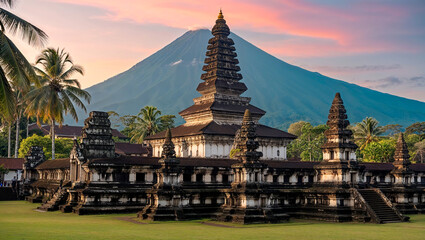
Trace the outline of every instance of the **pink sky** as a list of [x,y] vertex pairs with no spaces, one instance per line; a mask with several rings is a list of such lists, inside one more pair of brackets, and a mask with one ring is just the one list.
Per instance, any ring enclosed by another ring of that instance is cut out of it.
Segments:
[[[50,38],[48,46],[66,48],[74,58],[75,62],[85,67],[86,73],[81,79],[82,87],[88,87],[124,71],[169,43],[189,29],[198,28],[212,28],[220,6],[232,31],[271,54],[285,61],[329,76],[405,97],[425,101],[425,97],[420,90],[425,90],[425,72],[423,66],[425,62],[425,1],[347,1],[329,0],[318,1],[300,0],[271,0],[267,1],[245,0],[208,1],[180,0],[159,0],[153,1],[131,0],[39,0],[25,1],[21,0],[12,11],[46,31]],[[31,62],[39,51],[20,43],[18,45]],[[396,77],[399,81],[390,81]]]

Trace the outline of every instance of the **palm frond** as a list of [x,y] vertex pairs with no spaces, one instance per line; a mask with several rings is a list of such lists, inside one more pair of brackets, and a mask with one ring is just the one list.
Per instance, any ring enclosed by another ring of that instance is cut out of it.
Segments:
[[90,104],[91,98],[91,94],[86,91],[82,89],[75,87],[71,86],[67,86],[66,89],[67,90],[75,95],[84,99]]
[[71,76],[76,73],[78,73],[82,75],[84,75],[84,71],[83,67],[78,65],[75,65],[73,66],[64,72],[60,75],[60,79],[67,79]]
[[47,41],[48,37],[46,33],[37,27],[28,22],[12,13],[0,7],[0,20],[5,28],[6,27],[14,36],[18,33],[22,36],[19,36],[30,45],[35,46],[43,46]]
[[12,113],[13,113],[16,102],[15,103],[15,98],[13,97],[13,93],[10,85],[4,72],[2,68],[0,66],[0,108],[2,115],[6,118],[7,118],[11,117]]
[[0,32],[0,63],[4,69],[3,69],[6,74],[8,78],[12,83],[14,85],[22,91],[24,92],[29,89],[30,84],[34,83],[39,86],[38,78],[32,66],[26,59],[13,42],[4,34]]
[[[78,116],[73,105],[73,100],[72,102],[66,91],[62,91],[61,93],[60,91],[61,98],[63,102],[63,106],[65,114],[70,113],[73,118],[78,122]],[[85,110],[86,112],[86,108],[85,107],[80,100],[76,97],[72,99],[77,103],[78,107],[79,106]]]
[[0,0],[0,4],[1,4],[5,5],[9,7],[13,7],[15,3],[16,0]]

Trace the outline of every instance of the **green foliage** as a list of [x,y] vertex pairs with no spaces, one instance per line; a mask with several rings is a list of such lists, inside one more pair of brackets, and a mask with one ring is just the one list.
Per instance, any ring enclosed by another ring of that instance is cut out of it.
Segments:
[[301,135],[295,140],[290,143],[288,147],[288,158],[300,158],[304,161],[319,161],[323,159],[321,147],[325,141],[324,132],[328,129],[328,125],[320,125],[313,127],[310,123],[306,123],[301,129]]
[[43,147],[44,154],[47,156],[50,151],[51,154],[51,141],[49,137],[47,136],[43,136],[33,135],[23,140],[20,145],[19,152],[19,157],[22,158],[26,155],[32,146],[39,146]]
[[425,140],[420,141],[422,142],[418,142],[414,144],[414,148],[415,150],[412,155],[411,153],[412,160],[418,163],[425,163]]
[[[34,135],[27,138],[22,141],[19,150],[19,157],[23,158],[28,152],[32,146],[41,146],[47,159],[50,159],[52,156],[52,149],[51,140],[49,136],[42,136]],[[56,153],[55,154],[57,158],[65,158],[69,157],[70,152],[73,147],[73,140],[66,138],[57,138],[55,146]]]
[[137,116],[128,115],[121,117],[121,121],[125,127],[122,133],[131,138],[130,142],[142,143],[144,138],[162,131],[174,127],[174,123],[175,115],[161,115],[161,111],[155,107],[151,106],[146,106],[142,108]]
[[14,96],[16,92],[26,93],[30,88],[31,84],[38,84],[37,78],[31,64],[27,60],[10,38],[10,35],[16,35],[30,45],[41,46],[44,44],[47,39],[47,35],[40,29],[28,22],[3,8],[4,7],[12,7],[15,1],[9,0],[0,1],[0,26],[1,24],[0,38],[0,113],[10,120],[15,115],[18,104]]
[[6,169],[2,163],[0,166],[0,176],[3,174],[7,174],[9,171],[7,168]]
[[42,130],[40,129],[33,129],[29,131],[29,136],[36,135],[40,136],[44,136],[44,134]]
[[120,142],[124,143],[128,143],[131,141],[128,139],[122,139],[118,137],[114,136],[112,136],[112,140],[113,139],[115,143]]
[[384,133],[390,136],[399,135],[397,134],[401,133],[401,131],[402,125],[398,124],[390,124],[382,127],[383,133]]
[[8,146],[7,137],[0,135],[0,156],[6,157],[7,155],[7,148]]
[[289,127],[287,131],[292,134],[296,136],[300,136],[302,133],[302,127],[306,125],[310,124],[310,123],[303,121],[297,121],[299,122],[292,123]]
[[160,129],[165,130],[169,128],[173,128],[174,126],[174,119],[176,118],[175,115],[164,115],[160,117]]
[[421,138],[421,140],[425,139],[425,122],[417,122],[413,124],[406,128],[406,134],[418,134]]
[[411,156],[411,159],[412,161],[416,153],[417,149],[415,146],[415,144],[421,141],[421,137],[419,135],[415,134],[408,134],[410,135],[405,135],[405,140],[409,150],[409,152]]
[[[78,80],[73,77],[76,73],[84,75],[83,67],[75,64],[68,53],[61,49],[46,48],[37,59],[35,69],[41,84],[41,86],[34,89],[27,94],[26,99],[28,103],[26,109],[26,113],[31,116],[36,116],[38,123],[40,118],[51,125],[52,133],[54,133],[54,129],[55,123],[63,124],[64,119],[64,114],[70,114],[78,123],[78,117],[74,105],[75,105],[87,111],[82,99],[90,103],[91,95],[86,91],[82,89]],[[53,152],[52,157],[54,160],[56,154],[55,139],[52,138]]]
[[392,162],[393,160],[394,154],[396,147],[396,140],[394,139],[385,139],[378,142],[372,142],[367,145],[362,151],[363,157],[363,161],[368,162]]
[[35,70],[41,83],[40,87],[36,88],[27,94],[28,105],[26,110],[28,114],[43,119],[43,122],[47,122],[51,124],[57,123],[62,124],[64,120],[64,114],[70,114],[78,122],[78,117],[74,105],[79,107],[86,111],[85,105],[81,99],[83,99],[89,103],[91,98],[90,94],[86,91],[81,89],[79,81],[72,76],[77,73],[83,76],[84,72],[82,67],[74,63],[69,54],[62,49],[48,48],[42,51],[41,55],[37,58],[36,63]]
[[120,120],[119,114],[114,111],[109,111],[106,113],[108,113],[111,124],[111,127],[114,128],[119,128],[120,126],[121,121]]
[[354,132],[354,136],[356,144],[359,146],[361,150],[365,148],[366,146],[372,142],[378,141],[379,140],[378,136],[380,136],[384,131],[383,127],[379,126],[379,122],[375,119],[371,117],[366,117],[362,122],[355,124],[357,125],[353,128]]

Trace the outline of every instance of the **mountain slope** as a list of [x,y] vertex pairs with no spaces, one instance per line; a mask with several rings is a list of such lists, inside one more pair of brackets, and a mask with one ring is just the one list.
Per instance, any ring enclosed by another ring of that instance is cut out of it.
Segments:
[[[262,118],[262,123],[276,127],[286,127],[294,121],[303,120],[309,121],[315,124],[326,122],[329,108],[336,92],[340,92],[345,103],[350,122],[357,122],[368,116],[373,116],[383,124],[398,123],[406,127],[414,122],[425,120],[425,103],[382,93],[345,82],[333,79],[286,63],[270,55],[234,34],[229,36],[234,40],[243,79],[249,90],[243,95],[252,98],[252,104],[267,111],[266,115]],[[138,113],[141,108],[147,105],[156,106],[166,114],[175,114],[193,104],[192,99],[200,95],[195,89],[199,83],[208,40],[212,36],[209,30],[198,30],[187,32],[179,38],[149,57],[135,65],[131,69],[87,89],[92,95],[92,104],[88,106],[88,110],[116,111],[121,115]],[[85,119],[87,114],[79,113],[80,118]],[[183,123],[180,117],[177,122]]]

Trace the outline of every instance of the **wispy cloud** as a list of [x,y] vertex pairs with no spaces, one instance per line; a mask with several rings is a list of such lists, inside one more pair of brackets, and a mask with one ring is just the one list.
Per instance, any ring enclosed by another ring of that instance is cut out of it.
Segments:
[[174,62],[170,64],[170,66],[174,66],[179,64],[183,62],[183,60],[181,59],[179,60]]
[[417,87],[421,87],[425,86],[425,76],[419,76],[407,78],[400,78],[392,76],[384,78],[375,80],[367,80],[360,83],[360,85],[362,85],[366,87],[377,89],[382,89],[399,86],[404,85],[412,88]]
[[351,66],[320,66],[314,67],[313,65],[313,68],[319,70],[317,71],[332,72],[345,72],[343,73],[350,72],[348,73],[355,72],[353,73],[362,72],[368,72],[379,71],[394,70],[402,68],[400,64],[395,64],[391,65],[371,65]]

